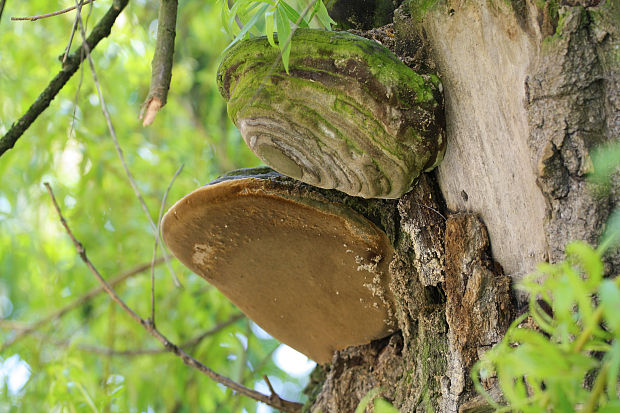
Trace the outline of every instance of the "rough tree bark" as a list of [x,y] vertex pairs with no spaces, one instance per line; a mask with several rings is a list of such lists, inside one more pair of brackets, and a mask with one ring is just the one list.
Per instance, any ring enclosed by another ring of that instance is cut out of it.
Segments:
[[[318,368],[307,391],[311,398],[305,410],[316,412],[352,412],[367,392],[380,386],[380,394],[402,411],[468,412],[485,411],[484,401],[474,392],[468,371],[482,353],[500,340],[511,320],[523,310],[524,297],[515,296],[511,285],[533,270],[539,261],[561,261],[566,242],[580,238],[595,245],[610,212],[619,204],[620,184],[616,181],[609,196],[595,195],[585,179],[592,166],[589,154],[593,147],[620,137],[620,28],[620,2],[615,1],[440,0],[423,10],[419,7],[427,2],[413,0],[394,3],[393,24],[370,30],[384,14],[385,1],[375,1],[381,13],[368,6],[369,17],[345,11],[355,5],[348,1],[335,2],[333,8],[344,7],[348,28],[366,30],[363,35],[381,42],[414,69],[437,71],[443,81],[448,146],[444,161],[436,171],[420,177],[414,189],[397,201],[369,201],[398,252],[390,265],[392,292],[396,298],[400,332],[388,338],[337,353],[329,365]],[[607,256],[607,273],[620,271],[620,255]],[[496,391],[492,380],[486,384],[491,392]]]

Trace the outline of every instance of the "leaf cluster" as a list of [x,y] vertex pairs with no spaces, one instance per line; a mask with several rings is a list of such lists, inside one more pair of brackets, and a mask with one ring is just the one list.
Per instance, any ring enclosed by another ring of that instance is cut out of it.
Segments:
[[[280,49],[283,64],[287,72],[291,47],[291,39],[294,32],[298,27],[304,28],[315,27],[331,30],[331,26],[336,23],[330,18],[323,0],[293,0],[289,2],[282,0],[237,0],[230,8],[227,0],[220,0],[222,26],[233,39],[229,47],[239,41],[252,35],[265,35],[272,46]],[[278,37],[273,37],[275,32]]]
[[[477,389],[486,396],[481,381],[496,377],[507,404],[502,406],[487,396],[489,402],[499,411],[536,412],[556,411],[561,412],[606,412],[619,411],[618,382],[620,366],[620,276],[610,280],[603,277],[604,267],[601,248],[595,249],[583,242],[573,242],[566,246],[566,260],[557,264],[540,264],[538,272],[529,276],[519,286],[530,295],[529,312],[513,322],[502,341],[485,355],[473,369],[472,376]],[[523,324],[527,317],[534,323],[534,328],[526,328]]]

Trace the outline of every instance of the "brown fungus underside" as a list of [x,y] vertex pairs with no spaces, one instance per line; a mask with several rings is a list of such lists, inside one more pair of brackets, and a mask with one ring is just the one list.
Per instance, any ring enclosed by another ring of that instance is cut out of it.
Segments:
[[387,287],[389,280],[388,266],[394,251],[384,232],[358,213],[339,203],[334,203],[310,188],[303,189],[272,173],[268,175],[225,179],[196,190],[175,204],[164,217],[162,224],[163,239],[175,256],[193,271],[215,286],[247,315],[273,336],[320,363],[330,362],[333,352],[354,345],[364,344],[387,335],[396,329],[393,311],[393,299]]

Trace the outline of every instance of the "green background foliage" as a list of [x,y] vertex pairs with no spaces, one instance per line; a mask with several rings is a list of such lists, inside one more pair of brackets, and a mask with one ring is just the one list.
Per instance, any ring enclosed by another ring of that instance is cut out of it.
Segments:
[[[155,236],[128,183],[105,124],[90,71],[84,65],[84,72],[78,72],[16,145],[0,159],[0,344],[10,342],[15,336],[14,326],[27,326],[66,305],[97,285],[60,225],[42,183],[50,182],[73,231],[106,279],[151,260]],[[148,91],[156,30],[157,2],[133,0],[117,21],[110,36],[94,50],[93,56],[105,99],[129,165],[146,200],[152,219],[156,221],[164,190],[181,164],[185,167],[169,193],[167,206],[226,170],[259,165],[228,118],[214,81],[220,54],[231,40],[221,26],[221,9],[215,1],[189,0],[180,3],[172,84],[168,102],[151,127],[143,128],[137,114]],[[173,355],[110,356],[87,351],[87,346],[120,350],[159,349],[159,345],[102,293],[87,304],[50,323],[0,353],[0,411],[135,412],[256,411],[256,402],[238,397],[187,366]],[[9,17],[35,15],[63,9],[74,2],[33,0],[26,2],[8,0],[0,26],[0,136],[30,105],[61,66],[58,57],[67,45],[75,14],[70,13],[34,22],[9,21]],[[290,377],[276,366],[271,356],[280,343],[255,332],[245,317],[190,349],[190,354],[218,372],[268,393],[261,376],[268,374],[282,397],[298,401],[305,378]],[[174,260],[173,267],[184,288],[175,288],[165,264],[155,268],[157,320],[158,328],[178,345],[239,313],[217,290]],[[145,319],[150,313],[150,279],[147,271],[121,284],[117,289],[122,298]],[[82,10],[91,28],[113,2],[101,0]],[[20,368],[28,379],[22,387],[12,381]],[[82,42],[76,35],[73,50]]]

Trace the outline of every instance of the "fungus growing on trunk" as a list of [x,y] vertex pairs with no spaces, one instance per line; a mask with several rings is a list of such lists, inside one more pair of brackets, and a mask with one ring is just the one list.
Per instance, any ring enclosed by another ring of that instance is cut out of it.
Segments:
[[298,28],[293,36],[288,75],[283,69],[278,50],[270,46],[266,38],[258,38],[241,41],[226,51],[218,71],[218,84],[221,94],[228,102],[228,113],[252,151],[268,165],[286,175],[321,188],[337,189],[351,195],[367,198],[397,198],[409,190],[414,180],[421,172],[434,168],[442,159],[445,149],[445,141],[439,79],[434,75],[419,75],[406,66],[394,55],[376,42],[345,32],[332,32]]
[[388,289],[389,277],[388,266],[394,251],[385,233],[361,215],[342,204],[332,202],[312,188],[272,172],[268,174],[222,178],[191,193],[176,203],[164,216],[162,224],[163,239],[174,255],[189,268],[215,286],[254,321],[276,338],[321,363],[330,362],[334,351],[353,345],[360,345],[385,336],[396,329],[392,296]]

